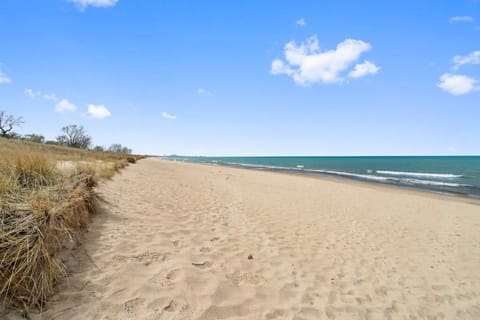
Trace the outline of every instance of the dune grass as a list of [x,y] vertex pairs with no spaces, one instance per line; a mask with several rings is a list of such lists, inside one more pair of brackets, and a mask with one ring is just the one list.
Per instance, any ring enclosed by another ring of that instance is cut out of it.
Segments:
[[98,179],[110,178],[123,167],[138,160],[138,156],[87,151],[58,146],[44,145],[12,140],[0,139],[0,297],[2,301],[2,308],[11,307],[27,312],[32,309],[42,309],[48,299],[54,292],[55,285],[66,277],[67,271],[58,255],[68,243],[77,243],[88,224],[91,215],[95,213],[97,195],[93,192]]

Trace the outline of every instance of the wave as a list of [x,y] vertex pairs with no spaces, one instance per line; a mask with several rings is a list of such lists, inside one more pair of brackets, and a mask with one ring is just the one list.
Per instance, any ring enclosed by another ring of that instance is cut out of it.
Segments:
[[359,174],[340,171],[320,170],[310,169],[305,171],[328,174],[343,176],[358,178],[363,179],[379,181],[383,181],[385,182],[389,180],[400,180],[396,178],[382,177],[373,175]]
[[400,179],[398,180],[404,181],[408,183],[415,184],[430,185],[437,186],[456,187],[472,187],[469,185],[464,184],[452,183],[444,182],[427,180],[411,179]]
[[229,162],[225,162],[225,164],[230,165],[245,167],[251,168],[262,169],[267,169],[286,170],[294,170],[297,168],[283,167],[281,166],[265,165],[251,164],[243,163]]
[[375,172],[379,174],[387,175],[400,176],[420,177],[427,178],[452,179],[464,177],[462,175],[452,174],[430,173],[409,172],[395,171],[377,170],[375,171],[369,170],[369,172]]
[[[464,187],[468,188],[473,186],[463,184],[433,180],[410,178],[401,178],[396,176],[409,176],[421,178],[425,178],[429,177],[434,178],[445,178],[449,179],[463,177],[460,175],[448,174],[426,173],[405,172],[395,171],[388,171],[380,170],[376,171],[372,170],[368,170],[369,174],[353,173],[349,172],[328,170],[314,169],[305,169],[303,166],[299,165],[295,167],[288,167],[269,165],[252,164],[232,162],[224,162],[228,165],[239,166],[248,168],[263,169],[307,172],[325,174],[348,177],[358,179],[388,183],[408,185],[420,185],[436,187],[446,187],[457,188]],[[386,176],[376,175],[375,174],[391,175],[390,177]]]
[[412,185],[429,185],[433,186],[454,187],[471,187],[470,185],[455,183],[438,181],[417,179],[409,178],[404,178],[388,177],[372,175],[351,173],[347,172],[332,171],[324,170],[308,170],[311,171],[329,174],[351,177],[369,180],[384,182],[389,182],[405,184]]

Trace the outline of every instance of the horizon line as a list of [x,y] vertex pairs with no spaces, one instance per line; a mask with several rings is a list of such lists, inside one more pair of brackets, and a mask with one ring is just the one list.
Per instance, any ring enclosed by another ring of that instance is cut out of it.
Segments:
[[398,155],[193,155],[171,154],[166,155],[149,155],[155,157],[174,157],[172,156],[181,157],[457,157],[461,156],[466,157],[480,157],[480,154],[433,154],[411,155],[400,154]]

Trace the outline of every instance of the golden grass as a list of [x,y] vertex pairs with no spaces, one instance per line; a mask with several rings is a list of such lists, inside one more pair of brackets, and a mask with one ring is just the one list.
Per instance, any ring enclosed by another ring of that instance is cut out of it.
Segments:
[[88,223],[91,214],[95,213],[96,196],[94,190],[97,179],[109,178],[130,162],[128,158],[138,160],[139,156],[93,152],[57,146],[51,146],[0,139],[0,296],[3,300],[3,306],[13,307],[25,311],[34,308],[41,309],[53,293],[55,285],[66,276],[67,270],[58,255],[68,242],[77,242]]

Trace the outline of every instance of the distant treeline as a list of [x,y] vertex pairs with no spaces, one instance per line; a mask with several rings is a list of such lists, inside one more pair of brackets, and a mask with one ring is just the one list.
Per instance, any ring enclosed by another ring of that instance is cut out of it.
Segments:
[[56,138],[56,140],[46,140],[43,135],[34,133],[30,134],[21,135],[13,131],[15,127],[19,127],[26,122],[20,117],[15,117],[6,113],[5,111],[0,111],[0,137],[27,141],[44,144],[59,145],[63,145],[76,148],[87,149],[99,152],[111,152],[132,154],[132,149],[117,143],[113,144],[109,147],[99,146],[100,145],[93,146],[91,137],[86,132],[83,126],[73,124],[62,127],[61,132]]

